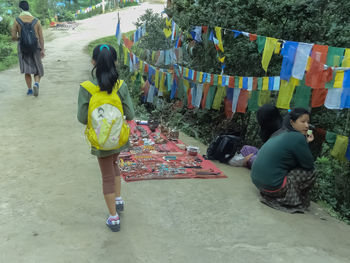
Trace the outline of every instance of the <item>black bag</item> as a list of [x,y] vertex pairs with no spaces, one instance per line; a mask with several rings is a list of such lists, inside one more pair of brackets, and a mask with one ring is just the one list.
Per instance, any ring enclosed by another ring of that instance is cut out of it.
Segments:
[[17,16],[16,21],[21,25],[20,44],[21,52],[26,55],[29,55],[35,53],[38,47],[38,40],[35,33],[34,27],[38,20],[36,18],[30,23],[25,23],[18,17]]
[[220,135],[215,138],[210,144],[207,150],[207,154],[204,158],[211,160],[218,160],[223,163],[225,163],[229,161],[235,154],[240,148],[242,146],[242,142],[241,138],[233,135]]

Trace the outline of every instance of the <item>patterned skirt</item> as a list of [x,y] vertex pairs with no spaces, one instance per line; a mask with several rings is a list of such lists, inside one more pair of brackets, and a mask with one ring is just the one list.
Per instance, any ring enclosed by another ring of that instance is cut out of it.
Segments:
[[265,204],[273,208],[283,211],[291,213],[304,213],[310,205],[310,200],[309,193],[316,179],[316,175],[314,171],[308,171],[301,169],[294,169],[289,172],[285,178],[282,187],[276,191],[260,190],[260,201]]
[[20,67],[20,70],[22,74],[30,74],[39,75],[41,78],[44,74],[44,71],[41,59],[41,49],[39,45],[37,50],[34,54],[30,55],[24,55],[21,51],[20,45],[18,42],[18,55]]

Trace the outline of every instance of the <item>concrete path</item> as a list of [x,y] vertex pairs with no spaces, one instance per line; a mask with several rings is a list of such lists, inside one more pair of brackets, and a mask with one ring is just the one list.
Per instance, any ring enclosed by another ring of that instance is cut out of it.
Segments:
[[[122,228],[120,233],[111,233],[104,224],[107,212],[102,195],[100,174],[96,159],[91,155],[83,137],[83,128],[76,120],[76,105],[79,83],[89,78],[91,68],[90,57],[82,51],[91,40],[114,34],[116,23],[116,12],[85,20],[76,30],[57,34],[57,39],[46,44],[47,54],[44,63],[46,74],[42,81],[39,98],[27,97],[24,81],[17,67],[0,73],[0,259],[1,263],[23,262],[27,263],[38,262],[107,262],[136,263],[157,262],[161,263],[208,262],[249,262],[350,262],[350,227],[326,215],[314,204],[310,213],[303,215],[292,215],[273,210],[259,203],[257,193],[250,181],[248,170],[219,165],[227,175],[229,179],[203,180],[170,180],[123,183],[122,194],[126,201],[126,210],[122,216]],[[124,33],[135,28],[132,24],[148,7],[160,12],[163,6],[143,4],[142,6],[121,11],[122,27]],[[204,146],[183,135],[185,143],[201,145],[204,153]]]

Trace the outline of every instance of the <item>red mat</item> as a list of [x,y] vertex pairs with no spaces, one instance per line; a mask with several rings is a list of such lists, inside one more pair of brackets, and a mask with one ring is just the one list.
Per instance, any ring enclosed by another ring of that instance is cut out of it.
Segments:
[[[176,144],[183,144],[181,140],[175,141],[167,140],[165,135],[161,134],[159,129],[152,133],[147,125],[138,125],[133,121],[129,123],[131,130],[130,139],[132,146],[129,152],[124,152],[120,154],[120,164],[121,174],[126,182],[145,180],[164,179],[182,179],[199,178],[203,179],[228,178],[210,161],[204,159],[201,155],[191,156],[184,150],[180,149]],[[136,126],[142,127],[149,135],[145,143],[141,137],[141,132]],[[166,140],[163,144],[155,144],[156,138],[160,138]]]

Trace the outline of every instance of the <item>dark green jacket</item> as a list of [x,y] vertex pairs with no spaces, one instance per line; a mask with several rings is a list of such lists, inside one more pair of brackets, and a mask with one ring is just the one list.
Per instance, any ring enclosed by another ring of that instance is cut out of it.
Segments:
[[[88,109],[90,100],[92,95],[84,88],[81,85],[80,87],[78,99],[78,109],[77,118],[82,124],[87,125],[88,117]],[[124,114],[127,120],[131,120],[135,117],[134,109],[131,97],[127,86],[124,81],[122,85],[118,92],[118,96],[120,97],[123,107]],[[119,149],[115,150],[105,151],[97,150],[94,148],[90,149],[92,154],[98,157],[106,157],[116,153],[119,153],[129,147],[129,143]],[[97,85],[95,81],[91,81],[96,85]]]
[[283,182],[284,177],[288,174],[288,172],[296,168],[299,168],[307,170],[314,170],[314,159],[305,137],[302,133],[294,131],[287,131],[269,139],[262,147],[259,151],[255,161],[254,161],[251,172],[251,177],[253,182],[257,187],[258,189],[275,190],[281,187]]

